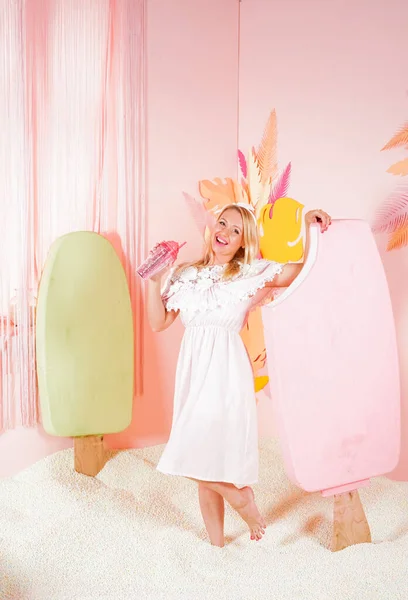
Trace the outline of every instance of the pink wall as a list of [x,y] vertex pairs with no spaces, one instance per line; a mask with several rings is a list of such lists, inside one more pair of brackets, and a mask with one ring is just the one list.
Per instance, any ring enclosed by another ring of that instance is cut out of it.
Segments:
[[[150,246],[164,238],[186,240],[188,244],[180,258],[187,259],[199,253],[200,244],[192,221],[186,213],[181,191],[195,191],[198,179],[235,175],[238,129],[240,147],[244,149],[259,139],[270,109],[276,107],[279,127],[279,161],[281,166],[292,160],[292,184],[289,193],[310,207],[324,207],[337,217],[370,217],[374,209],[394,186],[395,180],[385,171],[399,154],[383,154],[378,151],[399,125],[408,118],[408,89],[402,74],[406,72],[408,7],[398,0],[361,0],[357,3],[347,0],[219,0],[148,0],[148,241]],[[144,394],[135,402],[135,415],[131,427],[122,434],[110,437],[110,445],[118,447],[148,445],[165,441],[169,432],[175,367],[183,327],[178,323],[166,332],[154,335],[145,327],[145,371]],[[0,476],[9,474],[70,443],[66,440],[46,436],[39,431],[19,430],[0,436]],[[408,249],[384,256],[398,327],[401,363],[408,364],[408,276]],[[408,406],[404,403],[405,428],[403,462],[395,475],[408,478]],[[271,405],[263,399],[260,408],[264,424]],[[402,376],[404,397],[408,401],[408,372]],[[264,426],[260,433],[269,433]]]
[[[406,75],[406,59],[408,52],[408,4],[397,0],[359,0],[306,0],[241,0],[240,35],[239,142],[241,148],[245,148],[259,138],[270,109],[277,108],[279,135],[278,151],[280,167],[292,161],[292,184],[288,194],[310,207],[323,207],[336,217],[354,217],[370,219],[375,209],[396,184],[396,179],[385,171],[398,157],[398,153],[380,153],[381,148],[408,117],[408,87]],[[408,479],[408,368],[402,366],[408,364],[408,249],[384,255],[383,241],[379,239],[391,291],[399,339],[403,394],[404,441],[401,464],[394,475]]]
[[55,452],[72,447],[72,440],[65,438],[53,437],[46,434],[41,426],[34,428],[25,428],[19,427],[13,430],[7,431],[0,436],[0,478],[14,475],[15,474],[41,459]]

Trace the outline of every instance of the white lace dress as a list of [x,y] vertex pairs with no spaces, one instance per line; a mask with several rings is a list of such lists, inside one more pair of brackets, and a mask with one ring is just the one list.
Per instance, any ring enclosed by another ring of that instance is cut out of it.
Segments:
[[276,275],[281,272],[283,265],[265,260],[258,260],[242,268],[239,274],[229,281],[222,281],[223,266],[208,267],[198,270],[194,267],[188,267],[176,275],[172,272],[166,283],[162,296],[168,311],[179,310],[181,319],[186,329],[181,346],[176,375],[173,419],[170,438],[157,467],[163,473],[210,481],[231,482],[239,487],[256,483],[258,476],[258,442],[257,419],[253,372],[244,344],[239,334],[245,323],[250,310],[271,296],[271,289],[264,289],[265,283],[273,280]]

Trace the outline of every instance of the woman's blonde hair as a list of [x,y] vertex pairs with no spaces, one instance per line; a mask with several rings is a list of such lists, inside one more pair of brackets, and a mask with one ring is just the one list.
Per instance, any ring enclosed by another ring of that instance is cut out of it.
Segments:
[[[255,216],[250,209],[236,204],[229,204],[224,206],[218,216],[217,221],[219,221],[226,210],[230,209],[234,209],[241,215],[243,226],[243,247],[239,248],[235,255],[228,264],[223,275],[223,279],[229,279],[238,274],[242,265],[251,264],[257,258],[259,251],[259,242],[257,225]],[[203,258],[189,265],[199,268],[214,264],[214,260],[215,256],[212,247],[212,235],[207,236]],[[188,265],[182,265],[182,268]]]

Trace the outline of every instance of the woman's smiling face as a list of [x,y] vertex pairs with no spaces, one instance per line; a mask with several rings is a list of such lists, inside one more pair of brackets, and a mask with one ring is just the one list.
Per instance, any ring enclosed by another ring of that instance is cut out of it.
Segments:
[[222,264],[228,263],[234,257],[236,253],[243,244],[243,224],[241,215],[239,211],[233,208],[228,208],[221,215],[214,228],[212,236],[212,247],[217,263]]

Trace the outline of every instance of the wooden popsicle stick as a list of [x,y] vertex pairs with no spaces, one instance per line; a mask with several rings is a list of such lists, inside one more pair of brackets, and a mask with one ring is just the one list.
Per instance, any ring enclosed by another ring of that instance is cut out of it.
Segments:
[[104,445],[103,435],[89,435],[91,436],[77,437],[74,438],[74,469],[79,473],[90,476],[96,476],[104,466],[109,458],[109,454]]
[[343,549],[351,545],[362,543],[371,543],[371,535],[370,530],[362,504],[357,490],[334,495],[334,501],[333,524],[333,532],[331,549],[335,552]]

